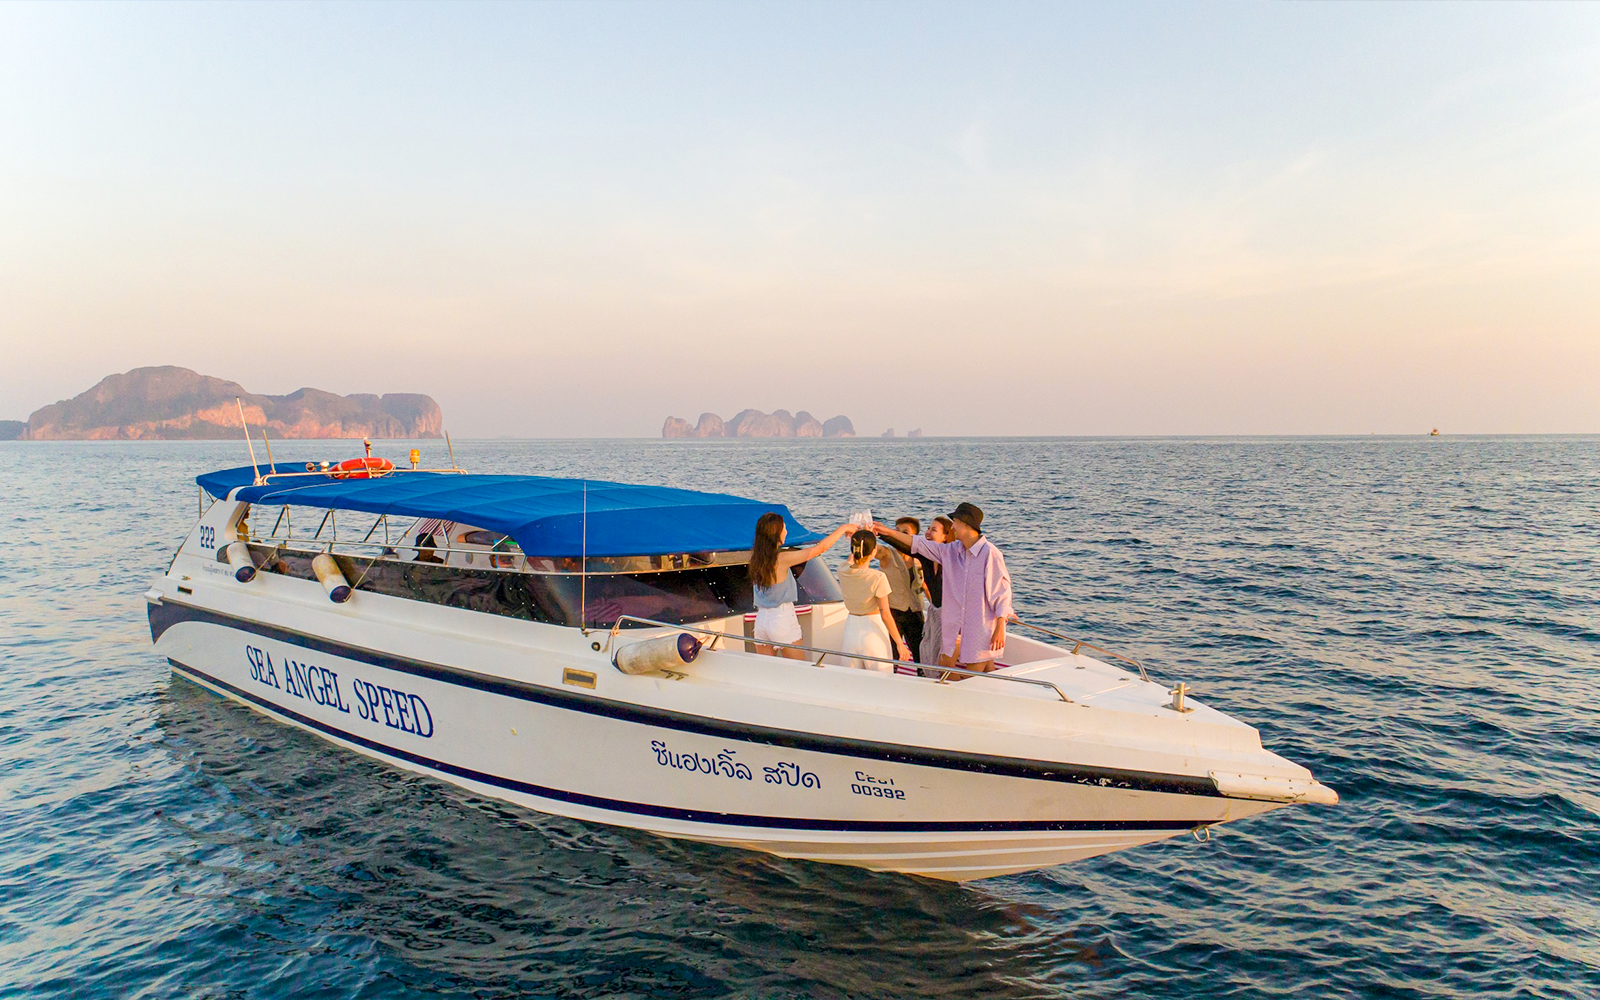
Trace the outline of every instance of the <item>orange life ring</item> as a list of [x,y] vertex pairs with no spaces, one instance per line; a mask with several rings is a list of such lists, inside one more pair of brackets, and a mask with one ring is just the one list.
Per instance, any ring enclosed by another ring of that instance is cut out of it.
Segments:
[[349,459],[338,464],[329,474],[335,478],[363,479],[375,477],[394,470],[394,464],[388,459],[369,456],[369,457]]

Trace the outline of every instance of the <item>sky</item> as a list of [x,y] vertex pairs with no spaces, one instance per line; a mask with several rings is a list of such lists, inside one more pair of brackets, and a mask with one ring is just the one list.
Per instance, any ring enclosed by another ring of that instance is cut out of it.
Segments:
[[455,437],[657,436],[664,417],[781,408],[850,416],[861,434],[1215,434],[1600,433],[1600,4],[497,3],[493,4],[0,4],[0,417],[14,419],[134,366],[176,364],[240,382],[250,391],[429,392]]

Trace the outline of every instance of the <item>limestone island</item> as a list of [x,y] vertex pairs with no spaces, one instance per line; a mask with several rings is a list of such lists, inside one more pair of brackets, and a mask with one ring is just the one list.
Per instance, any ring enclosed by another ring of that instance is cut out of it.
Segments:
[[668,417],[664,423],[661,436],[665,439],[688,438],[766,438],[813,437],[824,438],[855,437],[855,430],[850,419],[841,415],[820,422],[806,410],[793,414],[781,409],[770,414],[747,408],[726,422],[714,413],[702,413],[694,426],[682,418]]
[[110,375],[79,396],[37,409],[26,421],[0,421],[0,439],[53,440],[221,439],[241,436],[236,398],[242,402],[246,421],[253,430],[264,427],[270,436],[285,439],[381,438],[386,439],[440,438],[443,414],[434,399],[424,394],[403,393],[339,395],[315,388],[302,388],[286,395],[251,394],[236,382],[203,375],[179,366],[139,367],[126,373]]

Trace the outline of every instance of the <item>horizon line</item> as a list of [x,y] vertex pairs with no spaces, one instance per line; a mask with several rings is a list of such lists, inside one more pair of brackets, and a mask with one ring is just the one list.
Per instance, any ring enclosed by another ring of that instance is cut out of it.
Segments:
[[[1285,433],[1271,432],[1203,433],[1051,434],[998,434],[895,436],[865,435],[819,438],[801,437],[673,438],[615,435],[533,437],[524,436],[451,437],[464,442],[563,441],[650,441],[675,444],[694,442],[908,442],[954,440],[1207,440],[1250,439],[1326,439],[1493,438],[1600,437],[1600,430],[1590,431],[1474,432],[1369,432],[1365,433],[1335,432]],[[236,438],[146,438],[104,438],[12,439],[0,441],[0,445],[11,444],[41,445],[52,444],[207,444],[221,442],[240,443]],[[321,438],[278,438],[280,442],[332,442],[362,441],[364,436]],[[364,437],[373,442],[444,443],[445,438],[392,438]]]

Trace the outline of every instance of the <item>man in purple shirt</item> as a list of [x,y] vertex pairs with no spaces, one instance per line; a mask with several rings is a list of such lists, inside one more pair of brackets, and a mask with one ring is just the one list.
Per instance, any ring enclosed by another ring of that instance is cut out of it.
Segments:
[[903,533],[875,523],[873,528],[885,541],[901,551],[926,557],[940,564],[943,581],[941,663],[972,671],[989,672],[1006,643],[1006,621],[1013,615],[1011,585],[1000,551],[982,535],[983,512],[973,504],[962,502],[950,516],[956,540],[936,543],[922,536]]

